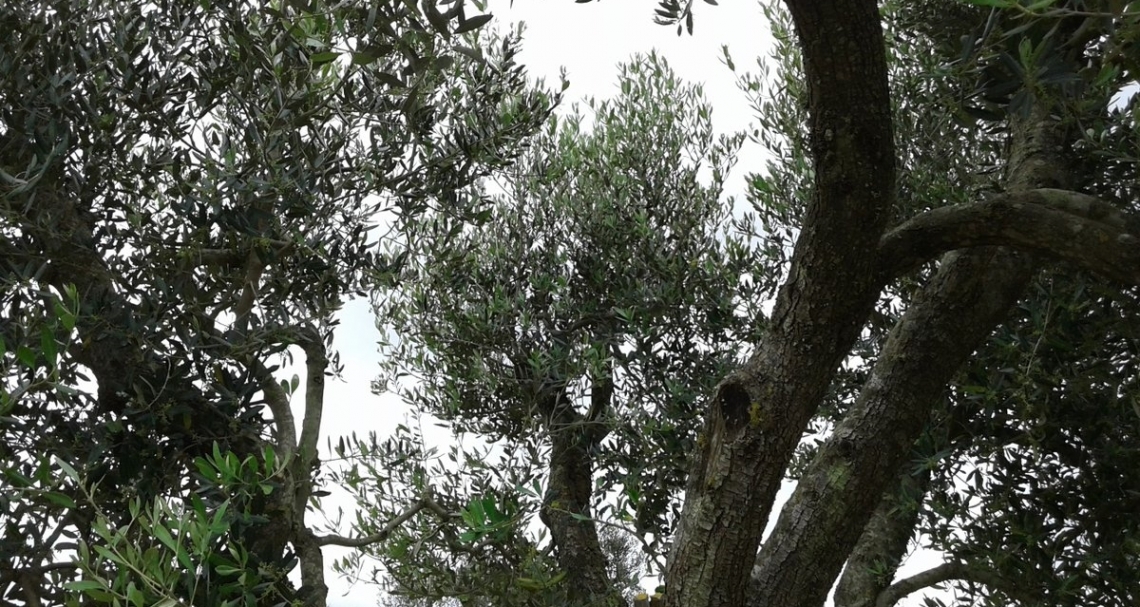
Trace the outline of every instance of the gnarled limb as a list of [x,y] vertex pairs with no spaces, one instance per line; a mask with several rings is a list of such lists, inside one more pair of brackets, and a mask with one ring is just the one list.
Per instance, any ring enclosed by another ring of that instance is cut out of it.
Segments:
[[1128,216],[1098,198],[1072,191],[1044,188],[1005,193],[979,203],[938,208],[923,213],[888,231],[881,240],[880,252],[885,280],[898,276],[947,251],[980,246],[1007,246],[1070,262],[1114,280],[1131,284],[1140,284],[1140,219]]
[[1010,580],[992,571],[963,563],[953,562],[940,565],[894,583],[879,594],[875,602],[875,607],[891,607],[911,593],[952,580],[960,580],[983,584],[1004,593],[1011,598],[1029,604],[1044,604],[1046,598],[1031,591],[1014,580]]
[[562,389],[539,406],[546,418],[551,442],[550,471],[546,495],[540,511],[540,519],[550,530],[559,567],[566,572],[570,596],[592,604],[617,605],[620,598],[607,571],[607,558],[600,545],[596,526],[591,517],[591,502],[593,495],[593,451],[604,435],[603,426],[597,424],[593,418],[609,408],[613,392],[612,377],[593,378],[590,413],[587,417],[574,410]]
[[[868,522],[879,499],[928,420],[931,410],[955,372],[983,341],[1020,296],[1036,265],[1031,256],[1004,248],[985,247],[953,252],[944,257],[937,273],[892,331],[858,399],[804,474],[759,557],[753,580],[752,606],[822,606],[828,590]],[[1064,179],[1063,160],[1057,156],[1066,134],[1045,106],[1038,106],[1028,118],[1011,120],[1012,139],[1009,183],[1014,191],[1026,191]]]
[[879,500],[928,419],[931,409],[958,368],[999,322],[1019,296],[1033,269],[1027,257],[990,247],[958,254],[946,261],[921,299],[913,304],[892,333],[858,399],[802,477],[768,541],[762,549],[754,578],[753,605],[822,606],[827,592],[857,541]]
[[879,291],[875,255],[895,192],[895,163],[885,51],[877,3],[866,0],[788,0],[800,40],[811,99],[811,145],[816,178],[814,198],[808,204],[789,273],[772,314],[771,329],[749,363],[722,382],[708,405],[703,444],[693,466],[667,575],[667,607],[739,606],[745,604],[749,577],[764,527],[788,462],[807,422],[818,408],[835,367],[849,351]]

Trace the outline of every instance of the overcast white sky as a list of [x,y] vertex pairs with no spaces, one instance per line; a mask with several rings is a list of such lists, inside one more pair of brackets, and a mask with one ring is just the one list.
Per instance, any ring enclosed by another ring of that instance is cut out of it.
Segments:
[[[748,69],[769,48],[770,36],[756,0],[722,0],[720,7],[698,3],[694,34],[677,36],[674,28],[656,25],[652,18],[656,0],[603,0],[580,5],[570,0],[515,0],[513,8],[509,0],[492,0],[489,8],[498,23],[523,21],[528,25],[522,58],[532,77],[542,77],[556,83],[560,68],[566,67],[570,86],[566,93],[568,103],[589,96],[603,98],[617,93],[617,65],[634,55],[656,49],[683,80],[703,84],[705,95],[714,108],[714,127],[723,132],[743,129],[751,122],[751,111],[744,96],[736,87],[734,75],[720,61],[722,45],[728,45],[738,69]],[[355,431],[360,434],[373,430],[386,437],[408,412],[393,396],[374,396],[368,388],[378,369],[377,341],[379,336],[367,302],[356,301],[345,306],[334,342],[344,364],[344,382],[330,382],[326,390],[325,435],[335,438]],[[365,585],[350,586],[330,572],[329,604],[334,607],[368,607],[376,604],[377,590]],[[762,170],[763,154],[754,147],[743,150],[727,193],[742,197],[744,172]],[[911,559],[906,570],[913,572],[936,564],[929,558]],[[339,553],[334,549],[326,551],[326,562],[331,562]],[[916,606],[921,603],[916,594],[903,604]],[[301,393],[293,397],[300,420]],[[335,512],[336,503],[326,499],[327,512]]]

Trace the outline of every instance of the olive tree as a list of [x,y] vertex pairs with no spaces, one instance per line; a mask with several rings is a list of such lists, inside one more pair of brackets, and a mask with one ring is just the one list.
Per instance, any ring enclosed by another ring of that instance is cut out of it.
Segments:
[[[313,508],[320,485],[318,447],[325,382],[340,366],[330,344],[336,309],[350,296],[389,286],[402,257],[379,250],[378,212],[408,218],[431,207],[464,217],[473,207],[464,187],[515,157],[557,98],[530,84],[516,60],[518,36],[481,36],[476,30],[490,19],[476,4],[181,1],[138,2],[8,2],[0,11],[0,279],[4,321],[0,326],[0,388],[3,548],[0,552],[0,596],[6,604],[289,604],[324,605],[326,590],[321,546],[357,540],[314,532]],[[280,364],[296,354],[304,361],[303,377],[278,379]],[[295,420],[289,397],[304,383],[303,416]],[[283,575],[299,564],[302,587],[295,591]]]
[[[390,545],[376,550],[393,591],[417,598],[464,597],[485,602],[616,599],[632,589],[614,584],[598,530],[589,521],[596,511],[615,523],[603,531],[636,536],[663,567],[668,531],[677,514],[671,493],[686,476],[686,454],[695,447],[698,395],[712,386],[705,382],[735,365],[731,345],[757,332],[749,302],[754,302],[756,255],[721,199],[722,187],[743,136],[714,136],[710,108],[697,87],[680,82],[662,58],[648,54],[620,67],[620,94],[612,100],[593,101],[551,121],[518,162],[493,176],[484,187],[491,202],[475,225],[458,221],[446,214],[426,214],[409,232],[416,241],[397,292],[379,302],[380,317],[391,336],[385,383],[400,387],[415,409],[499,447],[499,453],[457,451],[437,466],[421,451],[398,449],[370,474],[384,477],[383,490],[368,482],[356,485],[356,494],[372,520],[386,520],[430,486],[437,502],[464,516],[443,528],[434,514],[394,532]],[[525,535],[525,522],[536,516],[550,532],[555,552]],[[606,489],[621,489],[614,503],[604,503],[592,479],[597,475]],[[391,480],[403,480],[407,496]],[[415,464],[399,475],[403,461]]]
[[[1138,593],[1136,525],[1129,517],[1140,494],[1126,463],[1136,451],[1134,289],[1139,278],[1135,101],[1113,105],[1121,90],[1136,79],[1135,43],[1140,13],[1123,3],[981,1],[969,3],[788,2],[767,8],[778,42],[774,56],[740,81],[757,108],[755,140],[768,146],[776,160],[749,179],[753,211],[740,215],[732,233],[760,232],[761,243],[721,233],[697,248],[672,239],[672,208],[698,213],[706,198],[672,182],[660,193],[652,169],[630,169],[621,155],[563,176],[564,149],[552,146],[522,175],[505,175],[500,208],[474,229],[427,219],[423,271],[411,278],[409,329],[397,334],[399,371],[419,377],[410,401],[462,429],[487,435],[506,453],[481,484],[448,493],[465,512],[509,501],[510,512],[405,528],[398,546],[432,546],[438,577],[415,577],[418,553],[390,549],[380,555],[390,568],[411,568],[394,583],[432,600],[482,601],[478,582],[497,569],[523,587],[537,581],[531,573],[483,558],[484,551],[519,550],[544,561],[535,594],[515,598],[536,603],[557,596],[582,605],[621,601],[595,540],[598,527],[623,526],[653,554],[667,541],[664,605],[822,605],[833,586],[840,605],[891,605],[915,590],[951,582],[974,604],[1134,604]],[[656,110],[677,97],[660,94],[615,131],[600,111],[593,131],[566,135],[611,144],[671,176],[686,175],[659,147],[621,144],[630,124],[656,143]],[[896,570],[917,531],[943,553],[947,562],[912,578],[896,579]],[[645,251],[665,250],[680,294],[653,290],[661,275],[645,268]],[[498,527],[517,534],[529,506],[550,535],[497,540],[485,534]],[[694,2],[662,2],[658,20],[692,29]],[[417,454],[418,491],[449,484]],[[797,487],[764,539],[778,489],[791,476]],[[563,190],[572,193],[587,219],[551,214]],[[642,519],[649,477],[667,515]],[[660,375],[637,371],[645,358],[667,360]],[[705,268],[720,290],[688,275],[683,268]],[[626,426],[642,438],[640,451],[620,440]],[[665,427],[679,431],[674,442],[653,438]],[[462,575],[473,562],[488,567],[472,579]],[[706,293],[722,295],[719,306],[699,302]],[[767,315],[758,303],[768,294],[775,302]],[[690,204],[661,204],[675,194]],[[672,124],[704,114],[697,108]]]

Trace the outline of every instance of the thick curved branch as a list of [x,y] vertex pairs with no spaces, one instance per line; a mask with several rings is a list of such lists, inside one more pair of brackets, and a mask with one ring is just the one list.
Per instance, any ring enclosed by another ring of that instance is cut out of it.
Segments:
[[[588,426],[583,426],[583,417],[568,407],[562,407],[559,415],[550,419],[548,429],[551,445],[548,485],[540,513],[540,519],[550,531],[560,569],[567,572],[571,596],[593,602],[606,603],[614,597],[614,587],[606,569],[606,557],[600,546],[596,527],[591,517],[591,502],[593,495],[593,460],[589,450],[596,444]],[[603,398],[604,389],[598,392],[598,398]]]
[[[183,247],[180,251],[183,267],[212,266],[236,266],[249,258],[247,252],[236,248],[201,248]],[[261,239],[261,243],[274,249],[274,256],[281,256],[286,254],[294,247],[294,243],[290,241],[271,239]]]
[[280,456],[288,458],[294,454],[297,448],[296,426],[290,405],[288,396],[273,374],[260,359],[252,355],[234,357],[236,361],[246,366],[253,374],[264,393],[266,403],[274,419],[276,445]]
[[587,424],[586,434],[588,439],[592,444],[599,444],[609,433],[609,426],[602,421],[602,417],[611,407],[615,389],[612,364],[599,376],[591,376],[591,385],[590,408],[583,421]]
[[273,417],[277,433],[276,442],[280,455],[289,456],[299,451],[304,461],[299,464],[306,471],[315,456],[323,409],[324,385],[324,373],[328,364],[327,354],[319,333],[312,326],[289,326],[260,335],[259,347],[271,344],[299,345],[306,354],[306,406],[299,442],[297,436],[297,428],[289,400],[289,395],[282,387],[273,373],[255,353],[241,343],[233,344],[218,330],[211,330],[213,338],[230,349],[229,358],[250,369],[265,395],[266,403]]
[[1034,268],[1027,256],[999,248],[980,248],[949,255],[891,333],[853,406],[808,466],[760,552],[754,571],[750,605],[804,606],[822,604],[830,584],[852,552],[887,487],[896,477],[945,386],[1017,300]]
[[904,557],[919,518],[919,506],[922,501],[918,494],[925,494],[929,485],[930,472],[927,468],[913,474],[905,467],[899,473],[894,487],[884,495],[847,560],[846,567],[835,589],[833,602],[838,607],[864,607],[872,604],[876,597],[888,587]]
[[894,583],[882,592],[876,600],[875,607],[891,607],[908,595],[922,589],[953,580],[961,580],[986,585],[1005,594],[1010,598],[1028,604],[1039,604],[1045,598],[1032,592],[1015,580],[1010,580],[992,571],[963,563],[954,562],[940,565]]
[[1003,194],[981,203],[938,208],[914,217],[886,233],[880,241],[880,258],[884,276],[888,278],[900,275],[951,250],[982,246],[1008,246],[1064,260],[1111,279],[1130,284],[1140,284],[1140,222],[1097,198],[1072,191],[1044,188]]
[[[706,404],[705,441],[694,455],[666,579],[669,589],[664,598],[666,607],[735,607],[748,604],[749,577],[773,503],[784,478],[785,464],[792,458],[803,431],[821,403],[836,369],[851,349],[880,292],[877,252],[896,189],[896,161],[886,54],[878,3],[868,0],[785,0],[797,31],[810,100],[810,144],[815,189],[806,206],[787,277],[776,300],[766,334],[745,365],[723,380]],[[767,605],[792,605],[806,601],[797,588],[785,587]]]
[[234,325],[237,329],[243,332],[248,326],[248,316],[252,309],[255,301],[260,280],[265,268],[265,263],[254,247],[250,249],[248,256],[245,273],[241,282],[235,289],[242,293],[234,309],[235,318]]
[[329,361],[324,342],[315,328],[304,327],[298,330],[299,335],[297,342],[306,354],[306,380],[305,409],[302,425],[300,440],[298,445],[304,469],[308,470],[317,454],[317,446],[322,419],[324,400],[325,374]]

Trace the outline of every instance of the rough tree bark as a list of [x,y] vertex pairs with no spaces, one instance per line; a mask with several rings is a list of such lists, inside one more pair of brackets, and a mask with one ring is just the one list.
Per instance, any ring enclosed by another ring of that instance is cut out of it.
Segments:
[[807,207],[788,278],[779,295],[768,334],[749,363],[721,383],[711,401],[701,444],[687,487],[684,507],[667,576],[666,606],[745,605],[749,575],[783,473],[804,428],[823,397],[833,371],[850,348],[878,293],[876,258],[879,237],[886,224],[895,188],[893,138],[882,31],[876,3],[858,0],[829,2],[788,1],[801,42],[810,93],[811,145],[816,171],[815,195]]
[[[880,23],[875,2],[789,2],[801,46],[811,98],[811,139],[816,181],[788,277],[778,299],[770,328],[754,357],[740,370],[721,382],[709,403],[701,450],[694,461],[667,579],[667,606],[819,606],[859,541],[867,525],[952,376],[1018,299],[1038,260],[1031,253],[1063,258],[1114,279],[1135,282],[1140,275],[1136,223],[1093,198],[1074,192],[1063,153],[1071,141],[1046,102],[1023,119],[1012,118],[1006,195],[963,207],[930,211],[884,234],[885,214],[891,203],[894,164]],[[857,402],[805,473],[759,557],[755,557],[780,479],[808,419],[816,410],[841,358],[846,355],[878,292],[892,278],[947,251],[934,278],[893,331]],[[901,586],[884,589],[879,582],[876,596],[847,596],[845,602],[867,606],[903,591]]]
[[[760,555],[750,598],[753,605],[820,605],[862,533],[885,489],[892,483],[902,462],[927,422],[932,409],[952,376],[1002,319],[1021,294],[1034,269],[1030,256],[999,248],[985,247],[947,254],[936,275],[893,330],[856,403],[807,470]],[[1018,160],[1009,181],[1015,191],[1038,185],[1064,172],[1062,163],[1047,161],[1059,147],[1055,123],[1044,109],[1034,113],[1035,122],[1023,124],[1014,132],[1012,150]]]
[[[924,426],[931,409],[961,362],[979,345],[1016,300],[1029,276],[1031,266],[1025,256],[991,248],[948,256],[924,296],[913,304],[891,335],[855,406],[840,424],[802,478],[761,553],[750,599],[752,605],[821,605],[879,500]],[[1004,279],[1005,288],[992,289],[997,279]]]
[[930,476],[928,469],[914,474],[904,465],[904,469],[900,471],[897,485],[884,495],[851,553],[835,591],[834,600],[836,607],[869,607],[884,590],[889,587],[912,539],[920,510],[920,496],[927,492]]

